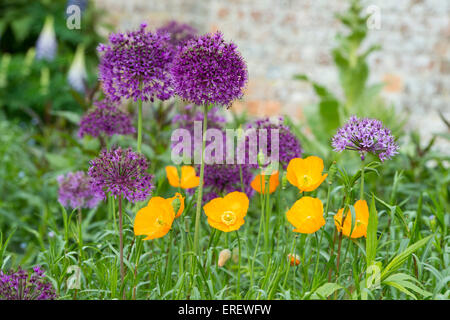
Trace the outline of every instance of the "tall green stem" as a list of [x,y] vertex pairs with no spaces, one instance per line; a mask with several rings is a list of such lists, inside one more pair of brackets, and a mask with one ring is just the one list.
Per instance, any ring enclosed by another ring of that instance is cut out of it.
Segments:
[[137,150],[140,154],[141,153],[142,137],[142,99],[139,99],[138,108],[138,127],[137,146]]
[[[118,201],[119,205],[119,232],[120,252],[120,263],[121,281],[122,286],[124,282],[125,273],[124,269],[123,256],[123,224],[122,205],[122,198],[120,194],[119,197]],[[125,296],[125,289],[124,292],[124,298]]]
[[365,164],[363,159],[362,161],[361,172],[361,176],[360,193],[360,200],[364,200],[364,186],[365,170]]
[[197,202],[196,213],[195,223],[194,240],[194,252],[198,257],[199,253],[199,247],[200,225],[200,221],[202,200],[204,176],[204,154],[206,143],[207,118],[208,110],[208,105],[204,104],[204,115],[202,133],[202,144],[201,157],[200,180],[198,190]]
[[237,284],[236,293],[237,299],[240,299],[240,287],[241,269],[241,246],[240,239],[238,231],[236,231],[236,235],[238,243],[238,251],[239,249],[238,256],[238,267]]

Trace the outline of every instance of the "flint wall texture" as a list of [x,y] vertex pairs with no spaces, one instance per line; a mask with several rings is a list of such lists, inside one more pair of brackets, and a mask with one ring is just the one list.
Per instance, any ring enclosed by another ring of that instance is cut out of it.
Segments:
[[[344,29],[335,17],[335,13],[343,11],[349,6],[346,0],[147,0],[96,0],[97,6],[106,10],[105,20],[124,30],[134,28],[145,21],[153,28],[173,19],[192,24],[202,32],[221,30],[227,39],[235,41],[248,64],[250,80],[244,100],[234,105],[236,109],[246,108],[250,114],[257,116],[287,114],[297,118],[303,118],[303,110],[318,100],[308,84],[291,80],[295,73],[306,73],[313,79],[333,89],[339,95],[337,74],[330,53],[335,44],[335,34]],[[446,125],[439,119],[439,110],[450,120],[450,0],[380,0],[362,2],[366,8],[373,5],[380,9],[380,28],[370,30],[366,44],[379,43],[383,49],[370,57],[371,73],[369,82],[387,82],[382,92],[385,99],[409,114],[409,128],[418,128],[424,139],[430,139],[431,133],[447,131]],[[441,140],[440,149],[450,149],[450,145]]]

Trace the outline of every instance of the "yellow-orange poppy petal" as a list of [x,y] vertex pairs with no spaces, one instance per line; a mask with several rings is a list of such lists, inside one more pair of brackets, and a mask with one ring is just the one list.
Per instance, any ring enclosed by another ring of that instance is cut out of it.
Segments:
[[[353,232],[351,229],[352,227],[352,217],[351,212],[349,209],[344,222],[342,226],[343,213],[343,209],[342,207],[334,217],[335,225],[338,231],[342,232],[345,236],[353,238],[359,238],[363,236],[366,237],[368,224],[369,212],[366,200],[359,200],[354,204],[355,212],[355,219],[356,221],[353,228]],[[351,236],[350,234],[351,230],[352,231]]]
[[325,224],[325,220],[323,217],[323,205],[319,198],[304,197],[297,201],[296,201],[289,211],[286,214],[288,221],[296,228],[292,231],[306,234],[310,234],[315,232],[319,230]]
[[203,206],[204,211],[207,217],[214,220],[219,221],[221,220],[221,216],[222,214],[225,210],[223,203],[223,198],[219,197],[213,199]]
[[138,211],[135,218],[134,225],[134,232],[136,236],[140,235],[144,235],[148,236],[143,240],[148,240],[162,237],[168,233],[171,228],[175,215],[171,204],[166,199],[159,197],[153,197],[149,202],[147,206]]
[[311,186],[304,187],[304,190],[302,191],[313,191],[319,187],[326,178],[327,178],[328,174],[326,174],[322,176],[321,177],[316,183],[311,185]]
[[168,199],[170,202],[172,206],[175,199],[179,199],[180,201],[180,205],[177,212],[176,213],[175,218],[176,218],[180,217],[184,210],[185,206],[184,201],[185,197],[184,197],[179,193],[177,192],[174,197]]
[[174,166],[166,166],[166,174],[170,185],[174,187],[180,187],[180,179],[178,175],[178,171],[176,167]]
[[245,223],[244,218],[247,213],[249,202],[248,198],[245,193],[239,192],[232,192],[223,198],[219,197],[212,200],[205,204],[203,208],[208,218],[208,222],[210,226],[224,232],[229,232],[237,230]]
[[196,176],[195,168],[191,166],[182,166],[181,171],[181,188],[186,189],[194,188],[198,186],[200,181],[200,177]]
[[228,194],[223,198],[224,202],[224,204],[228,210],[235,212],[239,217],[245,217],[247,213],[249,205],[249,200],[246,194],[242,192],[236,191]]
[[[265,193],[266,191],[265,190],[264,175],[258,174],[253,180],[251,183],[251,187],[256,191],[259,193]],[[269,182],[269,193],[273,193],[277,188],[279,184],[279,171],[275,171],[277,172],[270,175]],[[262,188],[262,192],[261,191]]]
[[287,178],[290,183],[298,188],[300,192],[307,191],[312,191],[316,189],[325,179],[328,175],[322,175],[323,167],[323,161],[321,158],[314,156],[310,156],[305,159],[297,158],[292,159],[289,163],[287,169]]
[[293,185],[297,187],[298,185],[297,177],[296,172],[300,171],[304,169],[303,163],[303,159],[299,158],[293,158],[295,159],[291,159],[287,167],[287,172],[286,176],[288,181]]

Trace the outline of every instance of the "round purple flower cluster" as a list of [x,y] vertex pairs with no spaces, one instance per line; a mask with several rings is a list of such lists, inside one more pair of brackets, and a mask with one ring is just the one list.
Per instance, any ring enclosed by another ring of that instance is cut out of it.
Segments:
[[99,80],[101,80],[105,94],[115,101],[125,98],[133,98],[135,102],[137,99],[154,101],[154,96],[161,100],[167,100],[173,95],[173,91],[170,70],[170,65],[173,58],[173,49],[169,42],[171,36],[167,33],[153,33],[145,31],[146,24],[141,24],[140,28],[136,31],[114,34],[109,35],[109,45],[99,44],[98,51],[103,53],[99,67]]
[[94,189],[98,192],[110,193],[112,196],[126,198],[129,202],[143,201],[147,199],[151,193],[154,186],[152,182],[154,176],[147,173],[148,166],[148,162],[144,155],[132,151],[131,148],[123,150],[119,147],[108,151],[106,150],[102,151],[99,157],[90,161],[89,175],[92,179],[91,183]]
[[95,107],[89,111],[82,117],[78,134],[81,139],[85,135],[89,135],[93,137],[97,137],[103,134],[110,136],[116,134],[123,135],[132,134],[135,132],[130,115],[122,111],[113,104],[108,98],[94,103]]
[[35,266],[31,272],[24,270],[20,267],[15,272],[11,270],[5,273],[0,270],[0,300],[53,300],[57,297],[52,284],[45,279],[44,272],[40,266]]
[[[258,164],[250,158],[250,154],[249,150],[252,148],[256,150],[256,154],[261,153],[266,161],[269,161],[272,155],[272,152],[276,152],[276,141],[272,141],[272,135],[277,133],[273,130],[278,130],[278,161],[285,170],[291,159],[302,157],[303,151],[300,142],[296,136],[291,131],[289,127],[283,124],[284,119],[280,117],[277,122],[272,122],[267,118],[257,120],[252,123],[247,124],[246,129],[256,129],[256,147],[255,142],[246,137],[245,142],[245,149],[246,163],[256,168]],[[263,141],[260,141],[260,138],[264,137],[263,131],[259,130],[266,130],[266,135],[267,143],[265,149]],[[240,148],[244,145],[243,145],[238,147]]]
[[366,153],[371,153],[378,157],[382,161],[389,159],[393,156],[398,153],[399,146],[396,144],[395,139],[391,134],[389,129],[384,127],[382,122],[378,120],[366,118],[360,119],[353,115],[344,126],[338,130],[336,134],[332,139],[332,145],[335,151],[340,152],[344,150],[351,150],[359,152],[362,160],[364,160]]
[[59,184],[58,197],[59,202],[64,206],[69,206],[72,208],[93,208],[104,198],[104,194],[93,189],[91,185],[91,178],[82,171],[79,171],[74,173],[70,172],[65,176],[62,175],[57,178]]
[[157,32],[164,33],[170,33],[170,38],[169,43],[175,47],[180,46],[184,44],[189,40],[194,39],[197,35],[197,29],[187,24],[177,22],[172,20],[168,22],[164,25],[157,29]]
[[230,106],[233,100],[241,97],[248,78],[248,73],[246,64],[234,43],[226,43],[223,38],[221,32],[204,35],[189,41],[182,47],[174,59],[172,69],[172,73],[175,91],[183,99],[192,102],[197,105],[213,104]]

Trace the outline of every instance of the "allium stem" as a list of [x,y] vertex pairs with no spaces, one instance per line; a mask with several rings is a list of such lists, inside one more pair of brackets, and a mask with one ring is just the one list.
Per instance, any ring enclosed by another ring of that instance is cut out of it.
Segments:
[[[120,263],[121,281],[122,286],[124,282],[125,271],[124,273],[123,253],[123,224],[122,205],[122,197],[120,194],[118,198],[119,219],[119,231],[120,251]],[[125,295],[125,289],[124,291],[124,297]]]
[[196,213],[195,223],[194,240],[194,252],[198,257],[199,253],[199,247],[200,225],[200,221],[203,190],[204,178],[204,169],[205,165],[204,160],[204,154],[206,143],[207,118],[208,110],[208,105],[204,103],[204,117],[203,121],[202,140],[201,161],[200,176],[200,180],[198,190],[197,202]]
[[363,159],[362,161],[361,172],[361,176],[360,193],[360,200],[364,200],[364,188],[365,170],[365,163]]
[[142,99],[139,99],[138,108],[138,127],[137,146],[137,150],[140,154],[141,153],[142,137]]

